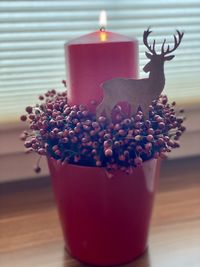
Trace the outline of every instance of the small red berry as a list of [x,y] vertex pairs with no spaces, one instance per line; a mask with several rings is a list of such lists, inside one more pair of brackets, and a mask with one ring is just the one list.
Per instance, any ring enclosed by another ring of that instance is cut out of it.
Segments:
[[141,153],[143,150],[142,146],[138,145],[136,147],[136,151],[139,153]]
[[60,150],[56,150],[55,153],[57,156],[61,156],[61,151]]
[[101,161],[99,160],[96,161],[96,166],[99,167],[102,165]]
[[153,135],[149,134],[148,136],[147,134],[147,138],[146,136],[147,141],[152,142],[154,138]]
[[180,129],[183,133],[186,129],[186,127],[185,126],[181,126]]
[[58,149],[58,145],[54,145],[52,148],[53,151],[56,151]]
[[85,109],[82,113],[82,114],[84,117],[88,116],[89,112],[86,110]]
[[172,106],[175,106],[176,104],[176,102],[174,100],[172,103]]
[[25,115],[23,115],[20,117],[21,121],[26,121],[27,120],[27,116]]
[[20,135],[20,139],[23,141],[25,141],[27,137],[27,135],[25,135],[24,133]]
[[117,114],[115,118],[116,121],[119,122],[122,120],[122,116],[119,114]]
[[102,116],[101,115],[98,119],[99,122],[104,123],[106,121],[106,117]]
[[137,141],[141,141],[142,138],[141,135],[136,135],[134,139]]
[[135,118],[136,121],[141,121],[142,117],[141,115],[136,115]]
[[30,114],[29,117],[30,120],[34,120],[35,119],[35,115],[34,114]]
[[146,143],[145,146],[146,151],[147,150],[151,150],[152,146],[152,144],[150,143]]
[[164,143],[164,139],[162,138],[158,138],[158,144],[162,145]]
[[41,168],[39,166],[35,166],[34,169],[35,173],[40,173],[41,172]]
[[154,129],[153,128],[149,128],[148,131],[149,134],[152,135],[154,134]]
[[31,112],[32,114],[33,108],[31,106],[27,106],[25,110],[26,110],[26,112],[30,114]]
[[136,157],[134,160],[134,162],[137,167],[141,166],[143,161],[141,157]]
[[119,135],[121,136],[125,136],[126,134],[126,132],[122,129],[121,128],[118,132]]
[[117,158],[121,161],[125,161],[125,158],[124,154],[122,154]]
[[107,171],[106,174],[109,179],[113,178],[113,174],[111,172]]
[[165,123],[163,122],[159,122],[159,125],[158,123],[159,128],[163,129],[165,127]]
[[25,141],[24,145],[26,148],[30,148],[32,145],[33,144],[29,141]]
[[106,157],[110,157],[114,154],[113,153],[112,149],[109,148],[104,151],[106,152],[104,152]]
[[103,146],[104,144],[104,148],[109,148],[110,147],[112,142],[109,141],[109,140],[105,140],[107,141],[104,141]]
[[41,155],[46,155],[46,153],[45,149],[41,148],[39,150],[38,148],[38,153]]
[[96,149],[92,149],[91,153],[92,155],[96,155],[97,154],[97,150]]
[[120,130],[121,127],[120,124],[117,123],[116,125],[115,123],[114,130],[118,131],[119,130]]
[[39,100],[44,100],[44,96],[42,95],[40,95],[39,98]]

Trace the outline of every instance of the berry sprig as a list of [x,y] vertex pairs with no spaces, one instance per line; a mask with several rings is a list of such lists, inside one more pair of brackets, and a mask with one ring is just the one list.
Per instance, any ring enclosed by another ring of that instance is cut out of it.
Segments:
[[[112,122],[108,122],[106,117],[102,116],[98,118],[83,105],[75,105],[71,106],[68,104],[66,91],[59,93],[54,90],[50,90],[44,95],[39,96],[40,103],[33,107],[30,106],[26,107],[27,115],[20,116],[22,121],[29,120],[29,131],[24,131],[21,137],[28,152],[34,151],[41,155],[47,155],[59,161],[63,164],[67,163],[85,166],[91,166],[104,167],[109,171],[119,169],[131,173],[133,167],[141,166],[142,162],[152,158],[164,158],[167,152],[171,152],[171,149],[179,147],[178,140],[186,128],[182,125],[184,119],[182,115],[183,109],[177,117],[175,111],[175,107],[176,103],[169,104],[166,96],[162,95],[149,106],[149,119],[145,118],[140,110],[133,116],[129,118],[125,117],[120,107],[116,108],[117,112]],[[36,166],[37,173],[41,169]],[[95,100],[90,103],[96,105]]]

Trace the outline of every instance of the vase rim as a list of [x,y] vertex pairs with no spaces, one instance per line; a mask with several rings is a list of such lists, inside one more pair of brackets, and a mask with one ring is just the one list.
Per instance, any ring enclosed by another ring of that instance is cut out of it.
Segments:
[[[59,164],[63,166],[68,166],[76,168],[88,170],[91,169],[101,170],[106,169],[105,167],[91,166],[78,165],[74,164],[67,163],[63,164],[59,162],[57,162],[57,160],[50,156],[47,156],[48,163],[49,162],[54,162],[55,164]],[[155,161],[159,159],[152,158],[150,159],[149,159],[143,162],[142,165],[145,164],[145,165],[152,161]],[[134,169],[137,168],[141,168],[142,166],[140,167],[133,167]]]

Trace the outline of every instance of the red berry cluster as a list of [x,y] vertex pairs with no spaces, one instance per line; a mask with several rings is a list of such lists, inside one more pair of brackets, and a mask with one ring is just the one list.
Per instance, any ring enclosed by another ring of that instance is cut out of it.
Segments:
[[[26,109],[27,115],[22,115],[20,120],[24,121],[29,120],[31,130],[23,132],[21,139],[25,141],[24,144],[28,151],[34,151],[41,155],[48,155],[64,163],[76,164],[86,166],[91,166],[106,167],[108,171],[117,169],[119,168],[127,172],[131,172],[132,167],[139,166],[145,161],[151,158],[165,157],[165,152],[170,152],[172,148],[180,147],[178,141],[185,129],[182,116],[176,116],[174,108],[175,102],[170,105],[166,96],[162,95],[149,106],[149,118],[144,118],[142,111],[139,109],[136,115],[129,118],[125,116],[120,108],[117,109],[117,113],[112,122],[108,122],[106,117],[102,116],[98,118],[88,110],[86,106],[82,105],[69,106],[67,99],[67,92],[57,93],[55,90],[48,91],[44,96],[38,96],[42,102],[34,107],[28,106]],[[90,103],[96,105],[95,100]],[[180,115],[184,111],[180,110]],[[38,173],[38,166],[36,168]]]

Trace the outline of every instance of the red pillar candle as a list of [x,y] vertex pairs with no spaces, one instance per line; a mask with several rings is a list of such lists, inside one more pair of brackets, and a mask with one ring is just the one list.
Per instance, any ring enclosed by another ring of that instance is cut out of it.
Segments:
[[99,30],[71,41],[65,44],[65,56],[67,69],[68,97],[69,103],[73,105],[76,104],[84,104],[91,108],[91,100],[96,100],[98,104],[102,100],[103,92],[100,86],[104,81],[118,77],[137,78],[138,72],[138,43],[136,39],[131,38],[118,34],[103,30]]

